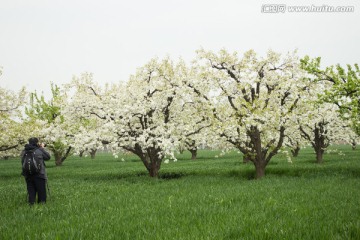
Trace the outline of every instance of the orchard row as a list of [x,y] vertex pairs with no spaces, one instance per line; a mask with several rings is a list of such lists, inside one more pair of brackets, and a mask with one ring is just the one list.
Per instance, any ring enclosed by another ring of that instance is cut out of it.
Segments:
[[190,65],[182,60],[174,61],[168,57],[164,59],[153,59],[139,69],[125,83],[100,85],[93,80],[92,74],[86,73],[72,79],[70,83],[60,86],[52,85],[52,97],[49,101],[35,93],[30,94],[23,90],[17,93],[1,88],[1,120],[0,156],[17,155],[29,136],[39,136],[53,153],[57,165],[61,165],[69,154],[81,154],[86,151],[94,154],[97,150],[106,148],[115,154],[121,151],[133,152],[140,158],[152,177],[157,177],[162,163],[175,158],[174,153],[183,149],[189,149],[196,157],[196,151],[200,146],[226,150],[237,149],[242,153],[245,161],[254,163],[257,178],[264,177],[267,164],[277,153],[284,152],[291,160],[290,150],[295,156],[301,147],[310,145],[314,148],[317,162],[322,163],[324,150],[332,143],[355,143],[359,139],[360,73],[358,65],[349,66],[345,69],[339,66],[320,69],[320,58],[311,59],[307,57],[300,59],[295,52],[284,55],[270,51],[263,57],[258,57],[252,49],[240,56],[236,52],[230,53],[225,50],[215,53],[201,49],[197,51],[197,57]]

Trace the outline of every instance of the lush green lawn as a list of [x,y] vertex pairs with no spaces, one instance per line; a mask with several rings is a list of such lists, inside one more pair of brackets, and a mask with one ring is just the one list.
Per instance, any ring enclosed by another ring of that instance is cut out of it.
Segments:
[[55,167],[52,161],[48,163],[49,186],[51,194],[46,205],[29,208],[25,200],[26,192],[24,180],[20,175],[20,164],[18,159],[0,161],[0,239],[327,239],[360,239],[360,150],[353,151],[348,147],[342,147],[345,156],[330,154],[325,156],[325,163],[321,165],[315,164],[315,157],[310,149],[303,150],[298,158],[290,164],[281,156],[275,157],[267,168],[266,177],[261,180],[253,180],[254,168],[251,164],[242,164],[240,155],[233,153],[217,158],[213,157],[219,152],[207,151],[198,152],[199,159],[195,161],[189,160],[190,154],[180,155],[178,162],[161,165],[161,179],[150,179],[141,162],[133,155],[124,156],[125,162],[105,154],[99,155],[95,160],[74,157],[65,161],[63,167]]

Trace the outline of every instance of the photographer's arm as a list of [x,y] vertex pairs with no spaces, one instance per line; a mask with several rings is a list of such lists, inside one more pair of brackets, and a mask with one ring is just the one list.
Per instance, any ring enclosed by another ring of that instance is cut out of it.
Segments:
[[51,157],[50,153],[49,153],[42,147],[38,148],[42,151],[43,159],[44,160],[46,161],[50,159]]

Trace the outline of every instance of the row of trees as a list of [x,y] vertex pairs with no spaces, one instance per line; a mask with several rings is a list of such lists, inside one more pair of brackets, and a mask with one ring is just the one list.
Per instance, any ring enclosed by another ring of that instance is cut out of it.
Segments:
[[[113,152],[126,151],[136,154],[141,160],[152,178],[158,176],[161,164],[164,160],[175,159],[174,152],[185,148],[191,151],[195,158],[197,148],[201,145],[224,150],[237,149],[243,153],[244,161],[250,161],[254,164],[257,178],[265,176],[265,169],[272,157],[289,148],[295,155],[300,148],[310,144],[316,153],[317,162],[322,163],[323,153],[330,144],[336,142],[355,142],[359,135],[360,86],[359,79],[360,73],[358,65],[348,66],[346,70],[339,66],[329,67],[324,70],[320,69],[320,58],[312,59],[306,57],[300,60],[295,51],[284,56],[270,50],[265,57],[258,57],[254,51],[248,51],[242,56],[222,50],[217,53],[201,49],[197,51],[197,57],[190,66],[182,60],[175,62],[168,57],[162,60],[153,59],[139,69],[125,83],[100,85],[95,82],[91,74],[85,73],[60,88],[52,84],[52,98],[48,101],[36,93],[32,93],[30,102],[25,103],[25,89],[16,94],[2,88],[1,109],[1,126],[4,130],[0,140],[0,155],[7,156],[16,153],[29,135],[40,135],[54,153],[56,164],[60,165],[73,152],[77,154],[88,152],[95,154],[96,150],[106,148]],[[25,106],[25,114],[21,114],[21,106]]]

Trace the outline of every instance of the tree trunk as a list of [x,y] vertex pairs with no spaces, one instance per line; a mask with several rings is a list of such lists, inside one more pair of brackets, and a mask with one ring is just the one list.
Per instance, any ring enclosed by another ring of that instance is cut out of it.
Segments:
[[301,147],[297,146],[291,150],[292,155],[293,157],[297,157],[299,153],[300,149],[300,148]]
[[95,159],[96,154],[97,150],[95,149],[93,149],[90,151],[91,159]]
[[157,178],[159,175],[159,173],[161,162],[158,161],[153,159],[151,162],[151,166],[149,170],[149,176],[152,177]]
[[139,145],[136,145],[132,152],[139,156],[149,173],[149,176],[157,178],[159,176],[159,172],[162,161],[162,158],[159,158],[159,154],[160,150],[159,148],[149,147],[145,153],[144,153]]
[[53,149],[52,151],[53,151],[55,159],[55,162],[56,166],[61,166],[63,162],[69,155],[72,148],[70,147],[69,146],[65,153],[64,155],[63,151],[57,151]]
[[80,151],[79,157],[83,157],[84,151],[83,149],[82,151]]
[[151,177],[158,178],[159,176],[159,172],[162,160],[160,159],[156,156],[149,156],[149,157],[146,164],[144,163],[149,173],[150,178]]
[[194,160],[196,160],[197,156],[197,148],[196,147],[192,149],[189,149],[189,151],[190,151],[192,155],[191,159]]
[[254,162],[256,173],[256,179],[260,179],[265,176],[265,172],[266,164],[265,160],[257,160]]
[[322,122],[321,122],[315,127],[314,132],[314,140],[312,144],[314,149],[316,153],[316,163],[320,163],[319,164],[323,162],[323,154],[325,150],[328,146],[329,145],[326,141],[326,135],[325,124]]
[[194,160],[197,158],[197,151],[198,149],[196,145],[196,141],[194,140],[189,141],[191,142],[187,141],[186,140],[186,145],[188,150],[190,151],[192,155],[191,159]]
[[56,167],[57,166],[61,166],[63,161],[62,162],[62,158],[61,154],[55,152],[54,154],[55,160]]
[[316,163],[320,163],[319,164],[323,163],[323,155],[324,151],[321,147],[317,147],[315,150],[316,154]]
[[356,150],[356,146],[357,144],[355,139],[353,139],[351,146],[352,144],[352,150]]
[[[266,159],[266,151],[263,150],[261,140],[261,136],[260,132],[258,128],[252,125],[251,130],[248,134],[251,140],[251,142],[250,146],[254,146],[251,148],[253,148],[255,155],[252,159],[253,162],[255,166],[256,174],[256,179],[259,179],[265,176],[265,169],[267,164]],[[247,156],[249,157],[251,156],[248,152]]]

